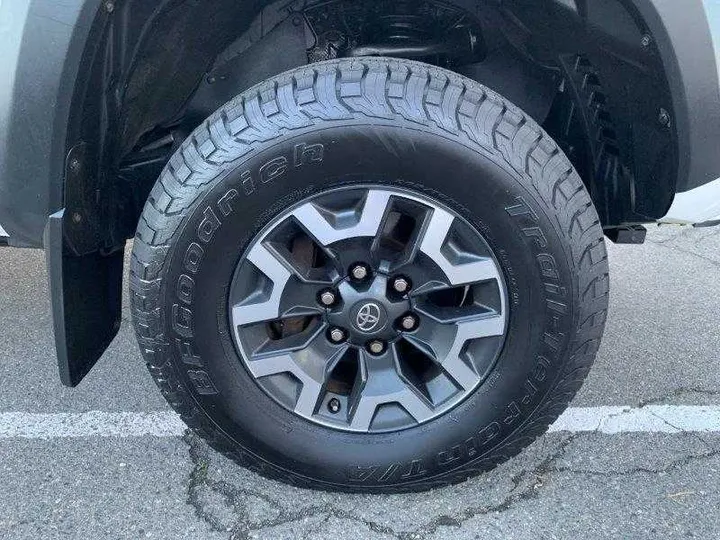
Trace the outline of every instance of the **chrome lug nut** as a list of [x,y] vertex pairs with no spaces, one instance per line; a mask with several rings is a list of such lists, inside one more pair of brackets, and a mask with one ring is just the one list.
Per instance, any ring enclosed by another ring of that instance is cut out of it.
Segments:
[[393,282],[393,288],[396,292],[401,293],[406,293],[410,288],[410,283],[406,278],[402,277],[397,277]]
[[330,306],[334,305],[337,299],[336,294],[332,291],[328,290],[321,293],[319,298],[321,303],[325,306]]
[[385,349],[385,345],[382,341],[376,340],[375,340],[368,343],[368,350],[373,354],[378,355],[383,353]]
[[418,323],[417,316],[410,314],[405,316],[401,320],[401,327],[405,330],[411,330],[415,329]]
[[345,340],[346,335],[345,334],[344,330],[343,330],[339,328],[334,328],[329,332],[330,340],[334,343],[339,343]]
[[352,277],[356,280],[364,280],[369,274],[367,266],[363,264],[358,264],[353,266],[350,273]]
[[340,410],[341,409],[341,405],[340,401],[336,398],[332,398],[328,403],[327,406],[328,410],[333,414],[337,414]]

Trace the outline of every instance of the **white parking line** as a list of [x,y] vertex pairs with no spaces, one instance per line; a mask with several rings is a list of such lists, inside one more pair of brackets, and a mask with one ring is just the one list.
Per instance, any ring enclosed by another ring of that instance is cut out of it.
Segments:
[[641,408],[623,407],[610,407],[568,408],[551,427],[550,431],[564,431],[575,432],[594,431],[609,434],[637,432],[660,433],[701,432],[720,432],[720,406],[649,405]]
[[[171,412],[106,412],[92,411],[83,413],[35,413],[13,412],[0,413],[0,439],[24,438],[29,439],[46,439],[76,437],[175,437],[182,436],[186,428],[178,416]],[[653,405],[639,408],[611,406],[579,408],[569,408],[550,428],[550,432],[598,432],[607,434],[630,433],[720,432],[720,406],[688,406]]]
[[176,414],[169,412],[136,413],[130,412],[106,412],[92,411],[84,413],[34,413],[14,412],[0,413],[0,439],[14,438],[47,439],[70,437],[135,437],[144,436],[165,437],[180,436],[184,433],[185,425]]

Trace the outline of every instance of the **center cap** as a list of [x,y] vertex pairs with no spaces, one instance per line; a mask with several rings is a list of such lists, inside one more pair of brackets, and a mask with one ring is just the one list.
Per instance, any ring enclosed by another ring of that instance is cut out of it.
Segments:
[[351,311],[351,320],[356,329],[363,333],[370,334],[380,331],[386,326],[388,319],[386,309],[380,304],[373,301],[363,300],[354,305]]

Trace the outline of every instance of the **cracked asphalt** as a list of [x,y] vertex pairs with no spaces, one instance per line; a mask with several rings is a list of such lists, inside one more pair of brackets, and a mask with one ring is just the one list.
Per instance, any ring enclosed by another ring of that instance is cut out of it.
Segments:
[[[301,490],[261,478],[216,454],[192,434],[177,438],[0,439],[0,538],[99,538],[320,539],[329,538],[386,539],[665,538],[720,538],[720,433],[559,433],[547,434],[519,456],[487,474],[457,486],[422,494],[383,496],[345,495]],[[605,339],[594,368],[573,406],[669,404],[720,406],[720,229],[665,228],[652,229],[644,246],[609,246],[612,277],[611,310]],[[120,336],[83,384],[73,391],[62,387],[57,379],[42,252],[0,250],[0,412],[167,411],[167,407],[151,380],[136,347],[126,311]]]

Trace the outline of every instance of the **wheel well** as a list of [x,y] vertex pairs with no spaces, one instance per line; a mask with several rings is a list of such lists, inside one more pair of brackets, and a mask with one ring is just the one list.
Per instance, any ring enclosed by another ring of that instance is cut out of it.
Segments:
[[178,145],[207,115],[238,93],[272,75],[303,64],[341,56],[372,55],[411,57],[458,71],[502,93],[533,116],[558,141],[579,170],[595,202],[605,227],[649,221],[661,216],[673,199],[677,165],[677,143],[667,82],[657,50],[640,17],[618,0],[595,2],[513,0],[506,2],[467,0],[362,0],[306,0],[291,2],[216,0],[210,9],[204,0],[131,0],[103,5],[111,16],[99,17],[84,55],[85,70],[76,83],[71,126],[67,139],[68,163],[65,190],[66,216],[82,218],[67,222],[66,240],[76,254],[114,250],[132,236],[146,197],[161,170]]

